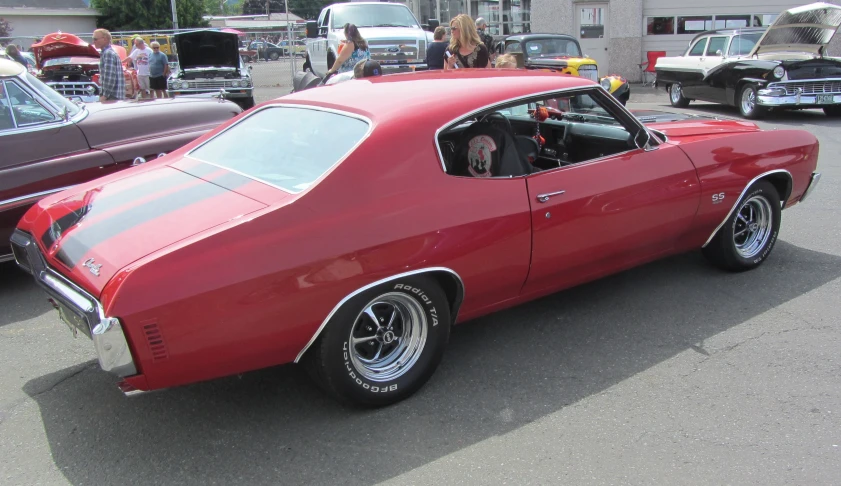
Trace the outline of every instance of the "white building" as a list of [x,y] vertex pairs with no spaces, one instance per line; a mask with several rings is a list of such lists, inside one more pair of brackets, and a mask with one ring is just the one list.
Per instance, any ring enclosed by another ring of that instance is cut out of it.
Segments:
[[[404,0],[422,23],[438,18],[444,26],[456,14],[465,13],[473,18],[482,17],[489,23],[489,33],[498,36],[522,32],[541,32],[564,33],[578,36],[583,52],[598,61],[600,74],[617,73],[636,83],[641,79],[640,64],[646,60],[648,51],[663,51],[670,56],[682,54],[692,37],[701,31],[729,27],[769,25],[782,10],[813,2],[809,0],[799,2],[788,0],[709,0],[697,3],[685,0]],[[829,49],[830,55],[841,56],[841,40],[837,35]],[[841,4],[841,0],[823,0],[828,3]]]
[[11,38],[0,41],[4,44],[11,42],[20,45],[26,50],[38,38],[46,34],[59,31],[70,33],[91,33],[96,27],[97,11],[88,7],[84,0],[0,0],[0,17],[7,19],[12,27]]

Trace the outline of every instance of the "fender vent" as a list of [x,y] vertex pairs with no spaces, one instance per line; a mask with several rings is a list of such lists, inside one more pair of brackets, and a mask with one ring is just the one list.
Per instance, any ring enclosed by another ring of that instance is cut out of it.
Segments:
[[149,347],[154,362],[162,361],[168,358],[168,353],[163,336],[156,321],[151,323],[143,325],[143,331]]

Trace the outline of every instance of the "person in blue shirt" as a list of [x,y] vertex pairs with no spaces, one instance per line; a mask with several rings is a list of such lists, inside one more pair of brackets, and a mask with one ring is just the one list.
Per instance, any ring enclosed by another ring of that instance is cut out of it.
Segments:
[[166,92],[167,86],[167,79],[170,73],[168,58],[160,49],[160,45],[156,40],[150,43],[153,53],[148,59],[150,74],[150,89],[155,93],[155,97],[161,98],[169,97]]
[[443,26],[437,26],[433,35],[434,41],[429,44],[426,54],[426,62],[429,70],[438,69],[443,69],[444,65],[445,53],[448,47],[448,42],[445,38],[446,30]]
[[352,71],[357,63],[362,60],[367,60],[371,57],[367,42],[361,35],[357,27],[353,24],[347,23],[344,27],[344,33],[346,40],[342,41],[342,46],[337,58],[325,76],[325,78],[334,74]]

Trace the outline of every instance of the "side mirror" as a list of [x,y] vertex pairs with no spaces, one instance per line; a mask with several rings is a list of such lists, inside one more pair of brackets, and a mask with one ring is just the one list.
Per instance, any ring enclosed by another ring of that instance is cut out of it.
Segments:
[[434,31],[438,26],[440,26],[440,21],[437,19],[429,19],[428,21],[429,31],[435,32]]
[[318,38],[318,28],[317,21],[306,21],[306,38]]
[[721,51],[720,49],[716,51],[716,55],[718,55],[720,57],[724,57],[722,50]]
[[650,150],[649,144],[651,137],[650,133],[644,129],[636,133],[633,139],[635,146],[640,149]]

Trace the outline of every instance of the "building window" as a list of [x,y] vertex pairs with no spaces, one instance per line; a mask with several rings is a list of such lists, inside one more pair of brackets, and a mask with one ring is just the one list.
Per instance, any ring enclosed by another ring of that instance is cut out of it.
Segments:
[[715,29],[736,28],[748,27],[752,15],[747,14],[745,15],[715,15]]
[[677,26],[677,34],[694,34],[709,30],[712,30],[713,20],[713,16],[686,16],[682,17],[678,17]]
[[754,15],[753,26],[756,27],[765,26],[769,26],[775,21],[779,14],[763,14],[761,15]]
[[646,31],[647,35],[666,35],[675,34],[674,23],[674,17],[647,17],[647,29]]

